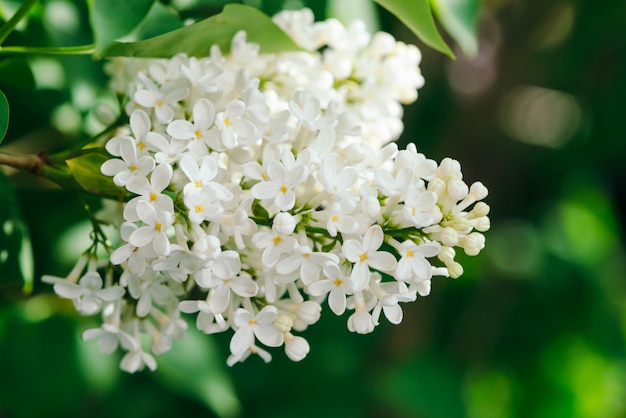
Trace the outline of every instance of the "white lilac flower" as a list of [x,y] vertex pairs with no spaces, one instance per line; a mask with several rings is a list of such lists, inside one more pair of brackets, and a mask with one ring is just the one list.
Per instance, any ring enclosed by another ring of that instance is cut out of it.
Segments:
[[178,83],[168,83],[160,87],[143,73],[138,73],[138,77],[145,88],[136,91],[133,98],[136,103],[146,108],[153,108],[158,121],[162,123],[169,123],[174,118],[175,112],[173,106],[179,101],[185,98],[188,94],[188,89],[182,86]]
[[351,276],[355,286],[355,290],[362,290],[368,285],[370,278],[370,267],[384,272],[393,270],[396,265],[396,260],[391,253],[384,251],[378,251],[383,242],[384,236],[382,228],[378,225],[374,225],[367,230],[362,241],[352,239],[345,241],[342,247],[342,251],[347,260],[354,263]]
[[151,244],[155,252],[159,255],[167,256],[170,252],[171,246],[169,239],[167,235],[167,231],[173,224],[173,216],[171,212],[162,210],[157,210],[149,203],[145,201],[139,201],[137,204],[137,212],[138,216],[144,225],[140,227],[129,236],[129,243],[136,247],[143,247]]
[[128,221],[135,222],[140,220],[137,211],[137,205],[139,201],[145,201],[156,207],[154,209],[174,213],[174,206],[171,197],[163,193],[165,189],[169,186],[172,176],[172,169],[170,165],[166,164],[159,164],[152,172],[150,176],[150,181],[145,177],[136,177],[130,180],[126,185],[127,190],[138,195],[127,203],[124,208],[124,218]]
[[165,353],[186,331],[179,314],[196,314],[196,327],[204,333],[233,332],[227,364],[232,365],[255,353],[268,362],[272,355],[261,346],[283,346],[292,361],[301,361],[311,349],[307,340],[291,333],[302,331],[319,320],[323,306],[339,316],[348,311],[348,330],[359,333],[372,333],[382,314],[394,325],[403,319],[401,304],[429,294],[432,276],[458,277],[464,270],[455,259],[457,247],[474,256],[486,245],[482,233],[490,228],[485,188],[480,182],[465,184],[458,161],[446,158],[439,164],[418,152],[414,143],[401,150],[392,142],[402,133],[402,105],[414,101],[424,81],[418,68],[421,57],[418,48],[398,42],[386,33],[368,34],[362,22],[345,27],[337,20],[315,21],[310,10],[282,12],[273,19],[305,50],[266,54],[240,30],[233,38],[227,55],[213,44],[207,57],[191,57],[181,53],[168,59],[114,58],[106,69],[112,73],[111,87],[126,100],[127,126],[120,127],[104,146],[112,157],[101,166],[101,172],[134,196],[111,221],[120,227],[117,247],[110,250],[104,286],[93,261],[84,273],[88,259],[107,242],[96,241],[66,278],[44,277],[62,297],[71,298],[81,313],[102,313],[103,326],[85,331],[84,339],[96,339],[102,352],[126,351],[120,367],[128,372],[157,367],[153,356]]
[[441,251],[441,245],[437,242],[431,242],[418,244],[408,239],[399,245],[398,250],[401,257],[398,261],[395,272],[395,277],[400,281],[416,281],[429,280],[432,276],[432,265],[425,259],[428,257],[434,257]]
[[44,275],[41,280],[54,285],[54,291],[61,297],[71,299],[77,311],[84,315],[92,315],[100,312],[104,304],[108,302],[113,302],[121,298],[126,291],[120,286],[115,286],[103,288],[103,282],[100,274],[96,271],[89,271],[81,277],[77,284],[57,277]]
[[275,347],[282,345],[284,340],[282,334],[277,331],[273,324],[278,316],[277,310],[274,306],[268,305],[255,315],[253,315],[245,309],[239,308],[234,312],[233,321],[237,329],[230,342],[230,350],[233,355],[240,355],[254,345],[255,338],[266,346]]
[[155,168],[155,162],[153,158],[147,155],[140,156],[135,142],[129,137],[123,137],[120,146],[120,153],[121,159],[111,159],[104,162],[101,167],[101,171],[104,175],[113,176],[114,183],[119,186],[125,186],[136,178],[145,177]]
[[333,264],[328,264],[324,266],[323,273],[326,279],[320,280],[308,286],[307,290],[310,295],[315,296],[321,296],[328,293],[328,304],[332,311],[337,315],[341,315],[345,312],[346,306],[346,295],[351,295],[355,289],[351,278],[343,273],[337,265]]

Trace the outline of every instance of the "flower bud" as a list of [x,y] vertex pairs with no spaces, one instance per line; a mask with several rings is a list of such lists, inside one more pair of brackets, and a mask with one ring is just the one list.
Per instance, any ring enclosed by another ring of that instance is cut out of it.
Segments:
[[297,314],[299,319],[306,324],[310,325],[318,321],[321,315],[321,306],[317,302],[311,301],[305,301],[298,306]]
[[282,314],[278,316],[278,317],[274,322],[273,324],[276,329],[280,332],[282,333],[286,333],[290,332],[293,325],[293,320],[290,316],[285,314]]
[[286,334],[289,335],[285,337],[285,351],[288,357],[293,361],[299,361],[305,358],[308,353],[310,349],[309,343],[303,338],[299,336],[293,336],[290,334]]

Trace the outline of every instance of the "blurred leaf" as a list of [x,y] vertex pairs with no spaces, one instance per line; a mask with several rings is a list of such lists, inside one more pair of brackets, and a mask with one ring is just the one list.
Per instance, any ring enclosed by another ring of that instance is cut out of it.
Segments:
[[75,158],[66,161],[72,175],[81,187],[91,194],[113,198],[122,199],[126,196],[126,192],[124,188],[116,186],[113,182],[112,178],[104,175],[100,171],[101,164],[109,158],[105,155],[95,151],[94,152]]
[[0,143],[4,138],[8,129],[9,117],[9,105],[6,97],[2,91],[0,91]]
[[27,89],[33,89],[35,85],[35,80],[29,64],[24,58],[12,58],[10,59],[6,59],[0,62],[0,84],[3,85]]
[[447,55],[454,59],[454,55],[447,44],[442,38],[435,24],[428,1],[429,0],[374,0],[379,4],[393,14],[427,45]]
[[301,49],[290,38],[263,13],[251,7],[236,4],[226,5],[222,13],[185,27],[147,40],[127,43],[115,43],[103,52],[102,57],[123,56],[146,57],[170,57],[178,53],[184,52],[191,56],[208,56],[212,45],[218,45],[224,53],[229,53],[232,37],[240,30],[246,29],[248,40],[259,44],[263,52],[267,53]]
[[143,19],[147,14],[155,0],[91,0],[89,12],[97,51],[103,51],[113,41],[130,33]]
[[11,184],[8,178],[0,171],[0,197],[2,195],[3,203],[0,207],[0,272],[0,285],[9,285],[18,284],[23,281],[23,290],[26,292],[31,292],[33,283],[32,252],[30,240],[27,227],[20,214],[18,203]]
[[469,57],[475,57],[478,51],[478,40],[476,34],[476,25],[479,9],[479,5],[478,0],[430,0],[434,12],[445,29],[459,45],[464,53]]
[[171,350],[159,358],[159,364],[156,374],[168,388],[174,389],[182,394],[190,395],[203,403],[221,417],[230,417],[239,416],[242,407],[235,393],[234,386],[225,370],[225,359],[221,358],[213,343],[212,338],[199,332],[195,327],[190,327],[184,341],[175,341]]
[[162,3],[157,2],[151,8],[147,15],[131,34],[135,39],[142,40],[163,34],[183,27],[184,25],[182,20],[175,10],[162,4]]

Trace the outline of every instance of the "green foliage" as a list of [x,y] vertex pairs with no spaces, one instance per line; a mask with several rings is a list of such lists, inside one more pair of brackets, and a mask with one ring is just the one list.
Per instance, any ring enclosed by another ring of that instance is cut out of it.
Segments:
[[453,58],[454,54],[441,36],[435,24],[429,4],[427,0],[415,0],[411,1],[399,0],[374,0],[379,4],[391,12],[427,45]]
[[191,56],[208,56],[211,45],[218,45],[224,53],[229,53],[232,38],[236,32],[245,28],[249,39],[259,44],[262,51],[267,53],[300,49],[282,30],[272,22],[270,18],[254,8],[236,4],[226,5],[222,13],[185,27],[147,40],[127,43],[115,43],[104,51],[102,56],[106,57],[119,56],[144,57],[171,57],[177,53],[184,52]]
[[128,34],[135,29],[148,13],[155,0],[136,0],[132,1],[124,0],[91,0],[90,5],[90,19],[97,52],[101,52],[115,40],[120,38]]

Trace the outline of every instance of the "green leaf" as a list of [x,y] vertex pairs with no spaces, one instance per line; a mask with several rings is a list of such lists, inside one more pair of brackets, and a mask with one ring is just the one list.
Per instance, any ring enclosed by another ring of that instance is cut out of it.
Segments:
[[2,91],[0,91],[0,144],[5,136],[8,128],[9,118],[9,105],[6,97]]
[[101,173],[100,168],[104,161],[109,159],[105,154],[95,151],[66,161],[72,175],[79,185],[89,193],[95,195],[118,199],[123,199],[128,195],[124,188],[116,186],[111,177],[106,176]]
[[142,40],[163,34],[184,27],[183,21],[174,9],[157,2],[152,7],[147,15],[144,19],[129,36],[134,40]]
[[22,58],[9,58],[11,59],[6,59],[0,62],[0,85],[15,87],[26,89],[33,89],[35,86],[35,80],[31,68],[26,59]]
[[34,275],[32,249],[28,229],[21,215],[16,197],[9,179],[0,170],[0,194],[4,202],[0,207],[0,272],[0,285],[18,285],[23,282],[23,291],[29,293],[32,289]]
[[113,41],[122,37],[133,31],[148,13],[155,0],[91,0],[89,9],[90,15],[90,19],[97,51],[101,52]]
[[393,14],[427,45],[447,55],[454,59],[454,54],[441,36],[435,24],[428,1],[429,0],[374,0],[379,4]]
[[236,4],[226,5],[222,13],[185,27],[147,40],[127,43],[115,43],[104,51],[103,57],[121,56],[167,58],[182,52],[198,57],[208,56],[211,45],[218,45],[224,53],[229,53],[232,37],[240,30],[246,30],[248,40],[259,44],[262,52],[269,53],[301,49],[266,15],[254,8]]
[[444,28],[460,46],[465,55],[471,57],[475,57],[478,51],[478,40],[476,34],[476,26],[479,9],[479,5],[478,0],[430,0],[433,10]]

